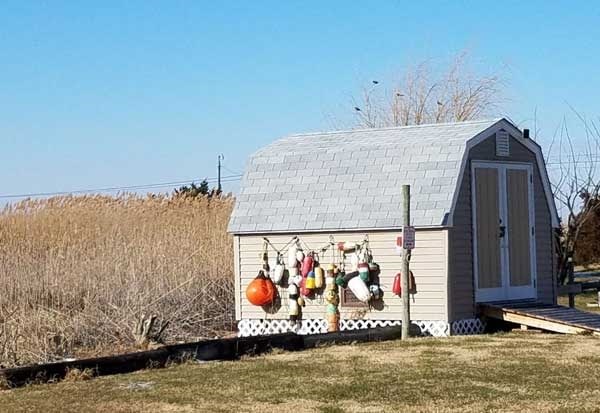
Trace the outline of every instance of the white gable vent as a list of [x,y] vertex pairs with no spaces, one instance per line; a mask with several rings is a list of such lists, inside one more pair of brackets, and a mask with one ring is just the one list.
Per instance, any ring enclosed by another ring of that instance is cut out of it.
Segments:
[[496,133],[495,141],[496,139],[496,156],[506,157],[510,155],[509,148],[509,136],[508,132],[504,130],[501,130]]

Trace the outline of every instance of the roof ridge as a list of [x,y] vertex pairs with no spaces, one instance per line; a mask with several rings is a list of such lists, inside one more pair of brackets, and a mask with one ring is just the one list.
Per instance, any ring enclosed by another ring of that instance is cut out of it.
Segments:
[[388,127],[376,128],[349,129],[345,130],[327,131],[312,132],[287,135],[286,138],[321,135],[331,135],[347,133],[368,132],[391,130],[397,130],[419,128],[446,126],[455,125],[471,125],[481,123],[496,123],[506,118],[501,117],[499,118],[477,120],[453,122],[433,123],[414,125],[408,125]]

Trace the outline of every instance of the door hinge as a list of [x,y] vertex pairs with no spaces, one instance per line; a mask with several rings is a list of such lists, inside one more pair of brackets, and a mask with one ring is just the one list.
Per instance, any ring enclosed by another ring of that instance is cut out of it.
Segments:
[[531,175],[529,176],[530,180],[530,183],[533,183],[533,176]]
[[537,288],[536,285],[536,279],[533,279],[533,287],[536,288]]
[[531,235],[534,236],[535,236],[535,227],[531,227]]

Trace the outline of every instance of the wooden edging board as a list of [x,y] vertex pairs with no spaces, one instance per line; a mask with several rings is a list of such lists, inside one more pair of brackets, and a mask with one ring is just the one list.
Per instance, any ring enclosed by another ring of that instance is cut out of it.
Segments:
[[394,326],[322,334],[300,335],[289,333],[275,335],[208,340],[185,344],[169,345],[153,350],[130,353],[120,355],[59,362],[4,369],[0,369],[0,380],[5,387],[17,387],[32,383],[54,382],[63,379],[69,371],[76,369],[81,371],[91,370],[95,376],[128,373],[143,369],[163,367],[169,363],[176,363],[183,360],[193,359],[202,361],[221,360],[234,360],[246,355],[255,355],[267,352],[273,349],[296,351],[315,347],[321,344],[339,344],[353,342],[384,341],[400,338],[401,332],[400,327]]

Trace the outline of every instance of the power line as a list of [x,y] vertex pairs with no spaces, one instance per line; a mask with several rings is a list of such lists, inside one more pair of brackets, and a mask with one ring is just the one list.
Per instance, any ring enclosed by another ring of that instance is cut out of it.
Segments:
[[[0,195],[0,199],[26,198],[41,197],[76,194],[81,194],[101,192],[109,192],[133,190],[156,189],[171,187],[204,181],[205,180],[209,183],[215,183],[218,178],[208,178],[204,179],[197,179],[177,181],[148,184],[128,186],[121,186],[75,190],[69,191],[43,192],[36,193],[14,194],[10,194]],[[221,177],[221,182],[232,182],[240,180],[243,174],[238,174]]]
[[238,175],[243,175],[238,171],[236,171],[229,168],[224,164],[221,164],[222,168],[226,170],[227,172]]

